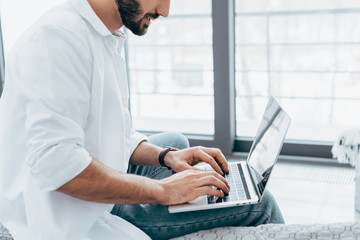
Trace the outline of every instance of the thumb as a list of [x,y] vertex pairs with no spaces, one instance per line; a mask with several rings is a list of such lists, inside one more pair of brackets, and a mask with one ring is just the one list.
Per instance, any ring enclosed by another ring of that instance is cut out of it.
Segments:
[[176,172],[179,172],[189,170],[202,171],[199,168],[191,166],[192,165],[186,164],[182,164],[180,165],[179,165],[175,168],[177,169],[172,169]]

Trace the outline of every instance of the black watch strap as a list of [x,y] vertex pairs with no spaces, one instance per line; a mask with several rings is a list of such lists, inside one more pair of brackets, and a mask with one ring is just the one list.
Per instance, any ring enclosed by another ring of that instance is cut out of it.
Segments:
[[164,159],[166,155],[169,151],[178,151],[178,149],[176,148],[171,147],[167,147],[163,149],[160,153],[158,158],[159,162],[162,167],[167,168],[170,170],[171,170],[171,168],[167,166],[166,165],[164,161]]

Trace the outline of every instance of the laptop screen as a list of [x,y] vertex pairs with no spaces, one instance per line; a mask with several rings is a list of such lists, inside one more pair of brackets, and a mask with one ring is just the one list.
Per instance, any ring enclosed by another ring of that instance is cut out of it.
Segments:
[[264,191],[269,177],[279,154],[286,134],[291,121],[290,118],[272,96],[270,98],[257,133],[248,156],[247,162],[254,181],[257,186],[262,197]]

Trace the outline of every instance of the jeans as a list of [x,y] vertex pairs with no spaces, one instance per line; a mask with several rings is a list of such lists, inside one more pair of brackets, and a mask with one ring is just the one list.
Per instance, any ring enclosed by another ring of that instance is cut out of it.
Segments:
[[[115,205],[111,213],[120,217],[130,222],[141,229],[153,239],[167,239],[176,237],[202,230],[225,226],[255,226],[267,223],[285,223],[281,212],[273,196],[267,190],[261,202],[257,204],[247,205],[217,209],[169,214],[167,206],[157,204],[121,205]],[[154,144],[162,147],[169,146],[175,147],[181,149],[189,147],[189,143],[184,135],[177,133],[167,132],[150,136],[149,141]],[[165,168],[149,167],[130,165],[128,171],[130,173],[146,176],[153,179],[162,179],[171,176],[174,172]]]

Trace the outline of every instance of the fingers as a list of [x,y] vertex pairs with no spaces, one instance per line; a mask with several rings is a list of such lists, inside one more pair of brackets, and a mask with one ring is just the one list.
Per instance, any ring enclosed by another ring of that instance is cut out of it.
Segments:
[[189,170],[199,171],[203,172],[201,168],[187,164],[186,162],[182,162],[178,164],[177,167],[176,171],[173,169],[175,172],[179,172]]
[[204,174],[207,174],[205,175],[198,180],[198,186],[213,186],[221,190],[226,194],[228,194],[230,190],[230,187],[228,183],[225,178],[222,177],[222,176],[215,172],[209,172]]
[[220,149],[214,148],[196,147],[196,151],[194,155],[194,157],[202,161],[207,163],[217,172],[222,175],[229,172],[228,165],[226,160]]
[[218,190],[208,186],[203,186],[205,187],[201,187],[198,189],[199,195],[199,196],[203,196],[207,195],[220,197],[221,198],[225,196],[224,193]]
[[230,172],[229,171],[227,162],[225,157],[221,151],[220,149],[216,148],[205,148],[202,150],[206,152],[215,159],[220,166],[222,170],[226,173]]
[[229,193],[229,186],[226,180],[221,175],[214,171],[208,172],[204,172],[200,170],[186,170],[179,173],[174,174],[170,177],[159,180],[161,187],[162,191],[164,194],[164,201],[160,204],[169,205],[182,203],[191,201],[201,196],[207,195],[211,195],[219,197],[223,197]]
[[201,161],[209,164],[215,171],[221,175],[223,175],[224,174],[222,170],[215,160],[215,159],[205,152],[200,149],[199,149],[195,152],[194,156],[196,159],[200,159]]

